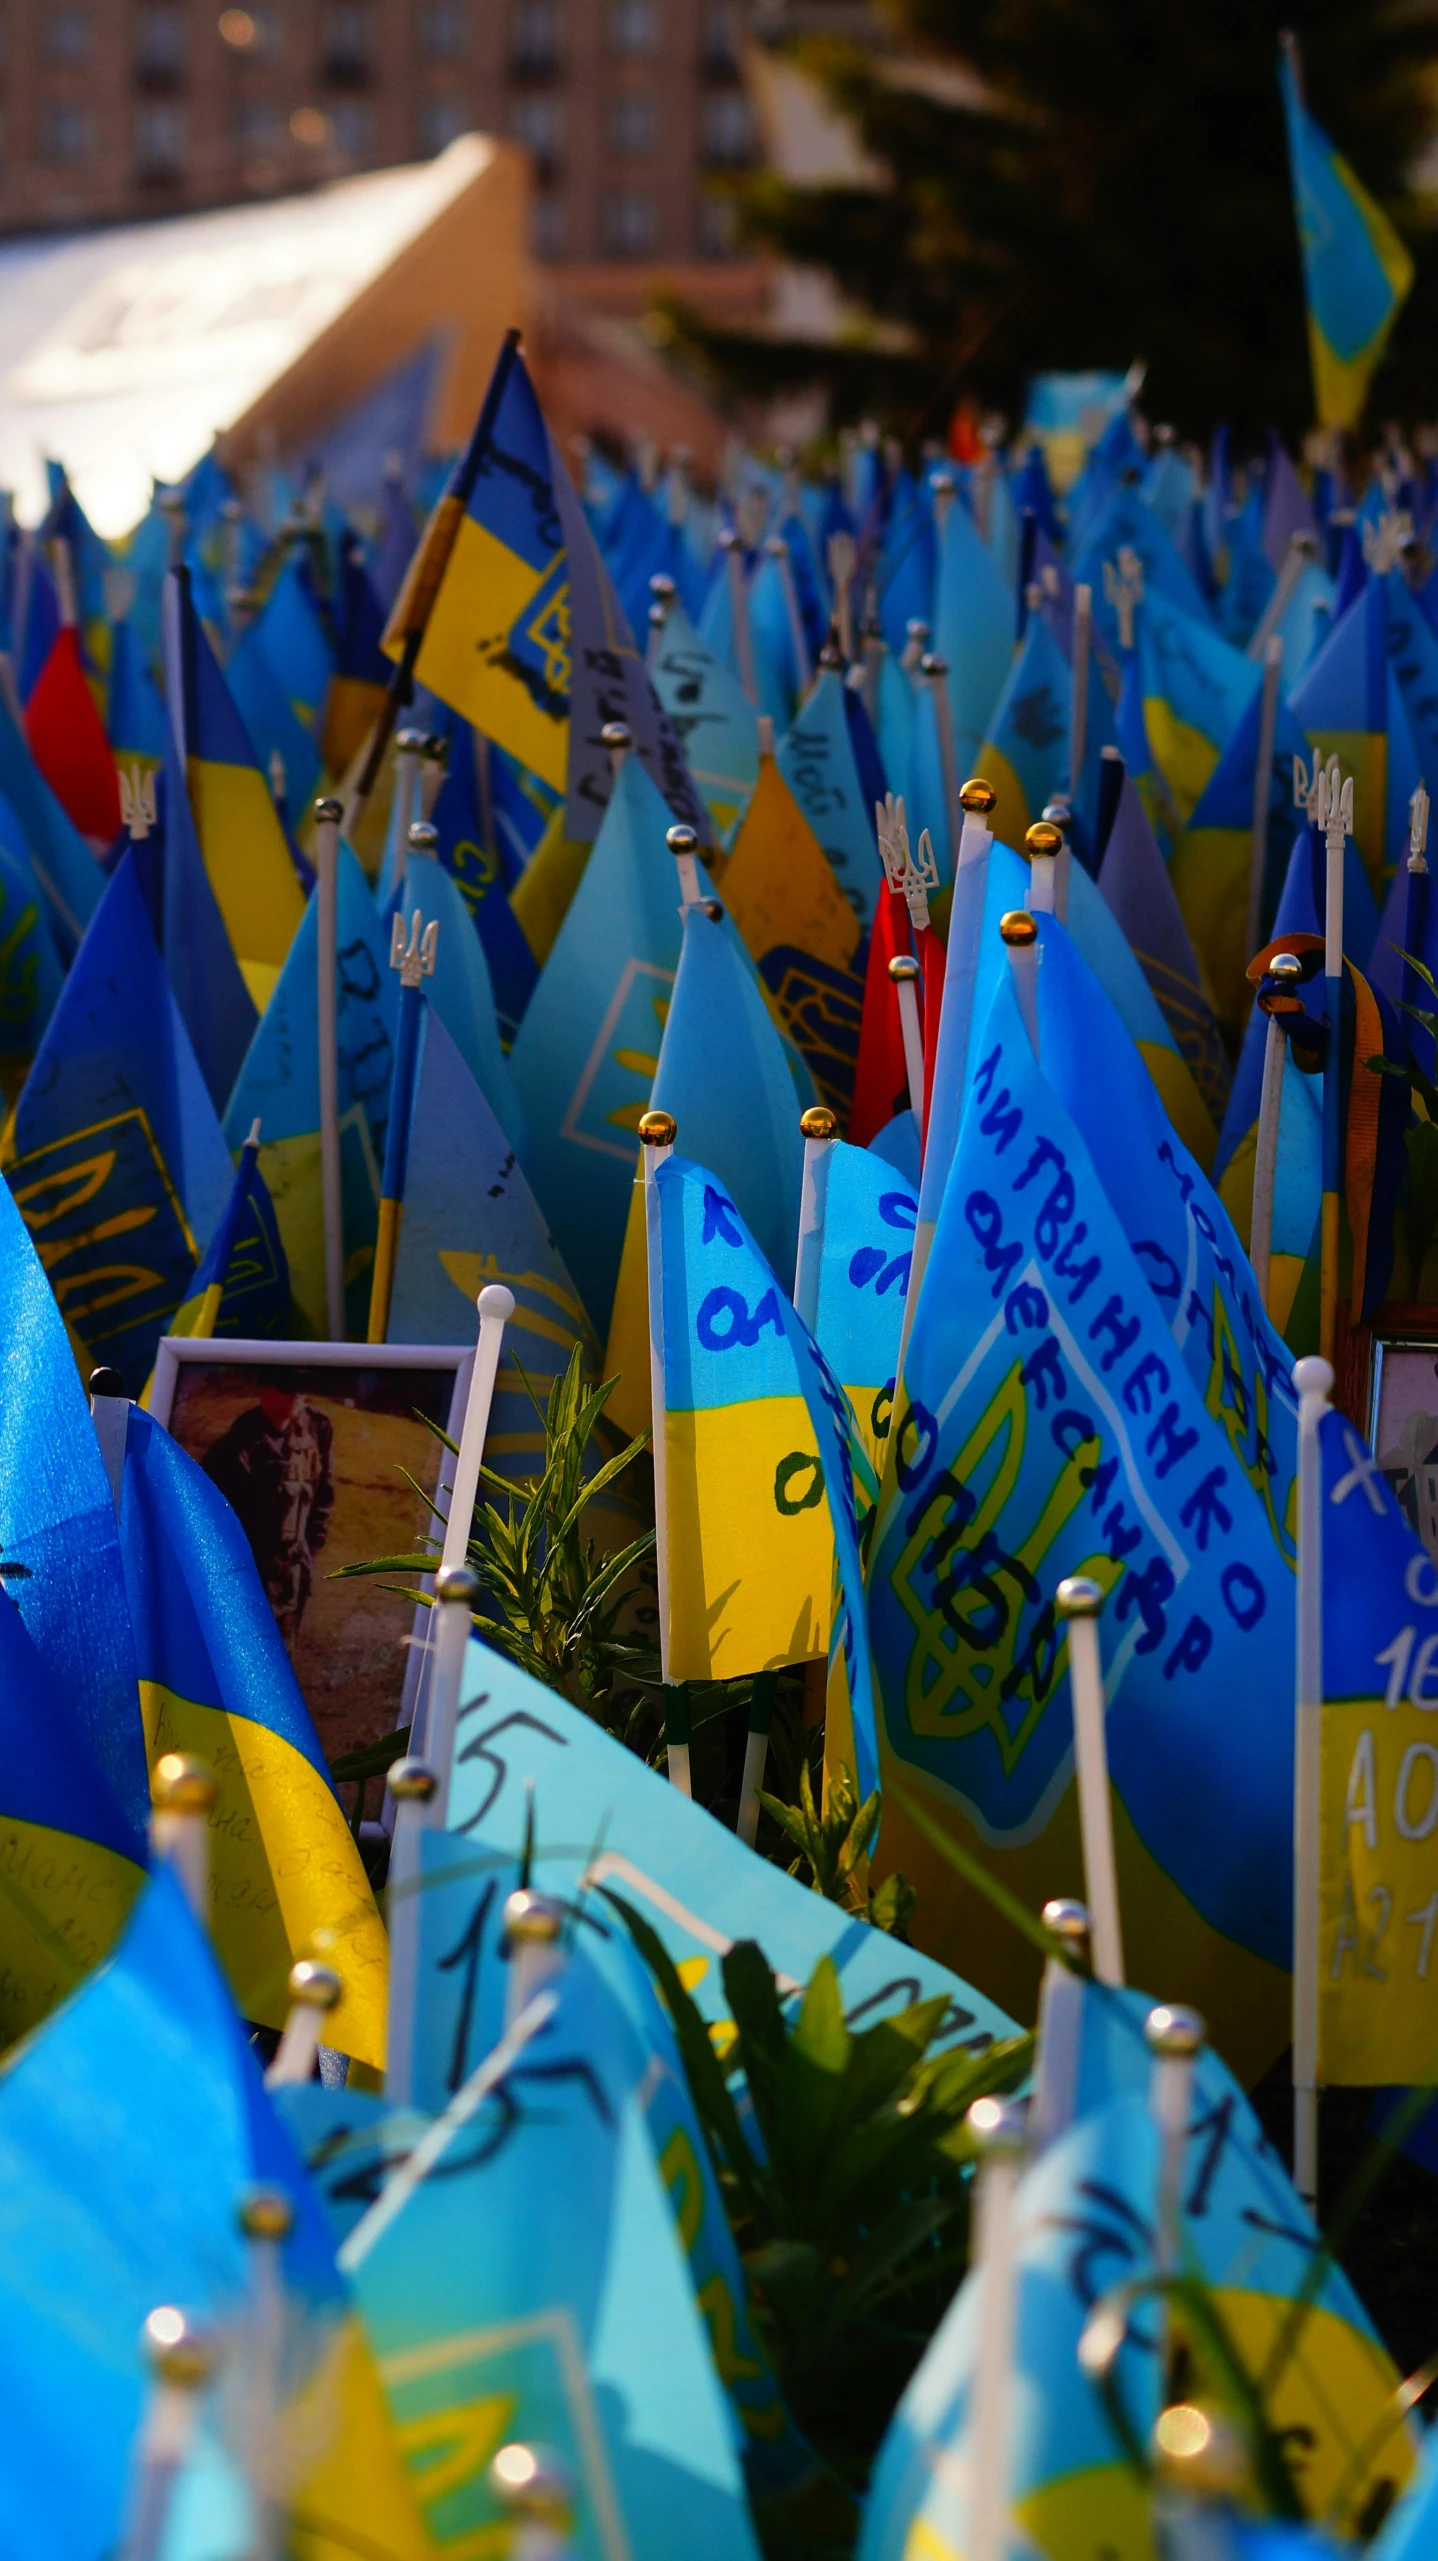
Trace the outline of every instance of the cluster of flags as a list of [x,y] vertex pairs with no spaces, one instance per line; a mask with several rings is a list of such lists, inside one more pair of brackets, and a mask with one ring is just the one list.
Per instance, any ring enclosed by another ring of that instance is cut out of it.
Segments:
[[[1143,2549],[1223,2483],[1131,2462],[1132,2442],[1183,2440],[1184,2320],[1216,2322],[1277,2443],[1303,2442],[1292,2549],[1323,2550],[1317,2520],[1405,2555],[1438,2501],[1385,2351],[1315,2228],[1321,2090],[1432,2081],[1438,1566],[1368,1444],[1355,1379],[1383,1311],[1436,1301],[1424,1177],[1438,927],[1427,896],[1427,782],[1438,767],[1438,461],[1390,433],[1359,467],[1343,445],[1411,276],[1398,241],[1306,112],[1295,54],[1283,72],[1321,428],[1300,455],[1183,446],[1110,384],[1083,434],[1051,384],[1024,435],[909,456],[865,429],[820,477],[737,449],[720,488],[588,451],[572,477],[510,334],[466,453],[355,515],[268,467],[241,490],[213,454],[112,548],[55,469],[49,516],[0,555],[0,1705],[0,2299],[11,2305],[13,2444],[0,2463],[18,2551],[426,2556],[755,2554],[751,2499],[804,2491],[816,2462],[783,2401],[669,2014],[614,1900],[636,1904],[727,2054],[721,1956],[757,1936],[785,2006],[828,1964],[852,2020],[946,1997],[943,2045],[980,2055],[1040,2006],[1029,2115],[978,2114],[974,2260],[884,2440],[861,2528],[866,2557]],[[166,1336],[472,1345],[478,1312],[504,1333],[459,1459],[526,1486],[545,1464],[544,1393],[577,1353],[625,1433],[651,1432],[656,1628],[668,1782],[468,1634],[473,1578],[441,1578],[407,1754],[390,1773],[382,1912],[235,1513],[145,1404]],[[828,1788],[881,1792],[869,1871],[916,1884],[919,1951],[895,1945],[754,1856],[774,1673],[802,1666]],[[737,1835],[690,1803],[694,1684],[752,1688]],[[1006,1895],[1031,1911],[1081,1894],[1095,1914],[1091,1965],[1047,1958],[993,1916]],[[1290,2052],[1292,2183],[1243,2096]]]

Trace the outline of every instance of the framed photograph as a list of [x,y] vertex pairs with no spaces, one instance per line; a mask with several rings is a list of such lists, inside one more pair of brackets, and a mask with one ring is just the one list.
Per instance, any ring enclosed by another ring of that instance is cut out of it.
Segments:
[[427,1613],[386,1592],[380,1579],[332,1580],[337,1567],[413,1549],[435,1520],[409,1479],[443,1504],[454,1460],[420,1416],[459,1438],[473,1363],[473,1347],[166,1338],[159,1344],[150,1411],[228,1497],[242,1524],[324,1751],[333,1761],[408,1722],[422,1664]]
[[1379,1464],[1416,1535],[1438,1563],[1438,1326],[1421,1333],[1375,1335],[1370,1379],[1368,1437]]

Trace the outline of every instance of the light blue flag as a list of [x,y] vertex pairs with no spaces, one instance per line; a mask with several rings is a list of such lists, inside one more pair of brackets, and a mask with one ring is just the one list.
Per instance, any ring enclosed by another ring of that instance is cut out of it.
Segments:
[[882,764],[888,777],[907,777],[912,759],[916,704],[914,684],[899,662],[899,656],[889,649],[880,659],[878,672],[875,727]]
[[633,1180],[635,1132],[650,1095],[680,952],[679,880],[665,841],[672,815],[636,755],[626,757],[583,875],[530,1002],[509,1062],[529,1134],[527,1171],[598,1332],[606,1332],[618,1272]]
[[485,1447],[485,1464],[512,1480],[531,1479],[542,1469],[545,1445],[541,1408],[577,1341],[592,1346],[589,1321],[512,1148],[435,1009],[425,1007],[415,1085],[404,1206],[387,1333],[390,1343],[472,1343],[477,1339],[477,1293],[489,1284],[505,1284],[515,1294]]
[[1413,283],[1413,260],[1391,223],[1305,108],[1298,71],[1296,42],[1288,39],[1279,63],[1295,208],[1302,254],[1311,362],[1318,419],[1322,428],[1355,428],[1393,323]]
[[1104,562],[1116,562],[1120,549],[1135,550],[1142,565],[1145,602],[1161,595],[1200,623],[1210,620],[1201,592],[1157,516],[1134,486],[1115,480],[1088,525],[1077,528],[1070,538],[1068,567],[1074,580],[1090,584],[1094,619],[1108,648],[1116,654],[1120,643],[1117,614],[1104,589]]
[[[1011,668],[1016,634],[1015,592],[993,551],[982,539],[966,504],[957,498],[950,504],[939,541],[931,648],[948,660],[948,683],[960,780],[971,774]],[[920,814],[920,824],[934,825],[927,806]]]
[[822,1190],[822,1225],[815,1235],[801,1232],[795,1305],[848,1397],[870,1462],[878,1472],[890,1424],[901,1329],[908,1292],[917,1209],[917,1182],[903,1181],[879,1153],[835,1141],[818,1156],[814,1175]]
[[382,2371],[437,2553],[471,2554],[505,2516],[488,2479],[488,2459],[505,2441],[547,2445],[558,2451],[574,2479],[574,2517],[564,2540],[577,2561],[609,2561],[618,2550],[656,2561],[680,2547],[698,2561],[758,2561],[731,2421],[640,2105],[628,2082],[614,1997],[594,1966],[576,1953],[549,1985],[556,2007],[478,2111],[384,2225],[354,2221],[354,2205],[404,2162],[427,2120],[380,2116],[375,2102],[329,2109],[316,2177],[346,2235],[342,2249]]
[[228,1201],[234,1171],[200,1069],[160,959],[133,852],[127,850],[77,956],[0,1146],[0,1159],[67,1323],[93,1362],[115,1365],[138,1396],[167,1321],[187,1294],[190,1277]]
[[512,1146],[522,1155],[526,1148],[526,1129],[513,1078],[501,1044],[488,962],[458,882],[432,857],[411,853],[406,863],[402,892],[394,904],[407,928],[416,909],[424,925],[437,920],[439,928],[434,975],[424,983],[429,1002],[442,1021]]
[[[5,2456],[5,2532],[8,2549],[79,2561],[120,2549],[132,2520],[135,2446],[151,2390],[142,2327],[155,2308],[172,2303],[219,2330],[240,2356],[254,2273],[238,2209],[258,2185],[280,2189],[293,2209],[293,2229],[279,2248],[289,2337],[281,2372],[282,2405],[311,2398],[308,2442],[304,2406],[280,2416],[303,2451],[287,2492],[298,2510],[326,2518],[341,2547],[357,2550],[362,2529],[377,2561],[420,2561],[425,2548],[404,2489],[372,2366],[338,2272],[325,2216],[299,2158],[264,2092],[253,2052],[212,1956],[173,1877],[162,1868],[143,1893],[116,1953],[10,2062],[0,2088],[0,2362],[11,2421]],[[220,2505],[218,2430],[200,2457],[206,2475],[177,2514],[171,2561],[215,2561],[254,2547],[255,2520],[243,2495],[224,2520],[233,2539],[184,2538],[198,2505]],[[328,2420],[315,2437],[314,2409]]]
[[0,692],[0,793],[24,834],[25,850],[50,907],[50,921],[63,959],[71,956],[99,905],[106,877],[85,841],[43,778],[5,697]]
[[[1255,2005],[1266,1987],[1269,2029],[1281,2037],[1291,1920],[1293,1587],[1256,1494],[1198,1393],[1162,1319],[1147,1275],[1108,1204],[1081,1135],[1041,1075],[1007,975],[972,1046],[969,1099],[910,1338],[869,1576],[870,1633],[886,1769],[975,1829],[999,1872],[1052,1824],[1073,1783],[1064,1649],[1051,1592],[1065,1574],[1089,1572],[1104,1586],[1109,1772],[1128,1821],[1120,1829],[1120,1886],[1129,1930],[1162,1930],[1176,1990],[1217,2018],[1234,2000],[1236,1949],[1252,1951],[1243,1997]],[[1130,1866],[1123,1843],[1132,1836],[1144,1851]]]
[[[273,1204],[297,1306],[317,1338],[327,1332],[321,1178],[317,990],[317,901],[310,899],[231,1096],[225,1124],[229,1145],[240,1149],[256,1116],[262,1121],[260,1167]],[[358,1340],[365,1332],[391,1085],[398,985],[377,920],[369,885],[353,853],[341,841],[337,877],[337,1058],[348,1329]]]
[[920,1180],[920,1145],[918,1131],[912,1111],[906,1108],[882,1128],[870,1143],[868,1152],[897,1170],[913,1191],[917,1192]]
[[300,547],[294,548],[284,564],[249,635],[268,662],[291,709],[304,728],[316,735],[335,665],[335,655],[314,602],[307,566]]
[[[1106,2548],[1126,2552],[1151,2549],[1149,2495],[1129,2469],[1099,2387],[1079,2360],[1079,2341],[1102,2300],[1157,2277],[1162,2139],[1140,2075],[1139,2001],[1123,1995],[1135,2086],[1082,2114],[1022,2178],[1015,2205],[1016,2290],[1010,2488],[1016,2534],[1004,2547],[1053,2556]],[[1215,2057],[1201,2057],[1180,2171],[1177,2272],[1203,2282],[1247,2372],[1257,2379],[1312,2268],[1320,2240],[1241,2092]],[[1411,2474],[1416,2447],[1412,2429],[1365,2443],[1383,2413],[1396,2371],[1342,2272],[1330,2259],[1266,2413],[1272,2426],[1301,2447],[1304,2505],[1321,2513],[1336,2493],[1350,2533]],[[943,2561],[969,2550],[976,2367],[981,2352],[984,2275],[972,2270],[922,2359],[878,2454],[860,2544],[860,2561],[899,2561],[917,2548]],[[1112,2377],[1137,2439],[1145,2443],[1165,2397],[1164,2327],[1152,2298],[1129,2304]],[[1197,2398],[1218,2391],[1196,2339]]]
[[113,1498],[62,1317],[7,1182],[0,1183],[0,1555],[11,1568],[9,1593],[50,1675],[64,1694],[101,1773],[134,1831],[143,1835],[149,1820],[149,1786]]
[[801,671],[797,658],[789,605],[780,561],[765,548],[748,588],[749,627],[760,711],[773,719],[777,733],[782,733],[793,719],[801,691]]
[[822,668],[816,683],[776,750],[780,772],[824,851],[842,889],[866,929],[872,925],[877,899],[885,884],[872,807],[864,791],[851,740],[842,675],[833,667]]
[[781,1035],[764,1000],[754,966],[728,919],[711,918],[703,906],[689,905],[683,912],[683,944],[655,1074],[651,1108],[667,1110],[676,1120],[682,1152],[702,1162],[730,1194],[762,1253],[781,1280],[792,1281],[803,1158],[799,1119],[802,1106]]
[[[904,788],[907,822],[912,842],[916,843],[921,829],[929,832],[942,885],[953,880],[956,849],[951,845],[943,758],[934,688],[924,680],[914,687],[912,727]],[[977,749],[961,756],[959,771],[962,777],[974,771],[978,763]]]
[[164,707],[146,666],[139,633],[127,613],[111,624],[106,723],[107,736],[118,763],[139,762],[142,767],[153,767],[163,757],[166,734]]
[[1070,663],[1052,628],[1048,615],[1041,609],[1030,612],[1023,640],[993,713],[976,762],[998,794],[993,820],[993,832],[1016,846],[1052,796],[1064,787],[1068,769],[1073,687]]
[[651,641],[648,662],[652,683],[683,750],[693,779],[709,810],[722,841],[729,837],[739,822],[757,780],[759,766],[757,716],[728,661],[708,645],[677,600],[670,607],[662,631]]
[[1141,673],[1144,720],[1149,743],[1180,821],[1186,824],[1217,768],[1227,743],[1263,682],[1260,667],[1216,632],[1206,614],[1187,612],[1159,588],[1146,593],[1137,618],[1137,647]]

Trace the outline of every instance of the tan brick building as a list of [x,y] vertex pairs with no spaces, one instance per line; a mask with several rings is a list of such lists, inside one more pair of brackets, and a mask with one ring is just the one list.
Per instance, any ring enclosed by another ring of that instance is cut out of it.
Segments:
[[585,266],[615,262],[678,265],[722,259],[728,251],[727,208],[705,179],[744,162],[753,150],[752,111],[740,72],[741,0],[248,0],[0,0],[0,229],[11,232],[157,214],[290,192],[312,181],[427,157],[472,127],[526,144],[534,160],[533,247],[545,259]]

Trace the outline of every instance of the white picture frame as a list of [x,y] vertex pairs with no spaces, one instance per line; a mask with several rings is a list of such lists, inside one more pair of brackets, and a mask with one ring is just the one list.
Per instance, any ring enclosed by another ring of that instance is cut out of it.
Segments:
[[[186,1369],[353,1373],[358,1380],[372,1373],[413,1373],[432,1382],[436,1373],[447,1373],[452,1381],[443,1426],[452,1442],[459,1442],[475,1356],[475,1345],[437,1344],[382,1344],[165,1336],[158,1345],[148,1409],[153,1419],[169,1431],[174,1425]],[[417,1603],[407,1639],[403,1675],[394,1721],[397,1728],[413,1722],[426,1660],[428,1608]],[[454,1453],[441,1445],[433,1498],[443,1506],[453,1486]],[[324,1744],[329,1747],[314,1698],[308,1699]],[[424,1576],[420,1588],[432,1592],[432,1576]],[[174,1435],[187,1447],[183,1428]]]

